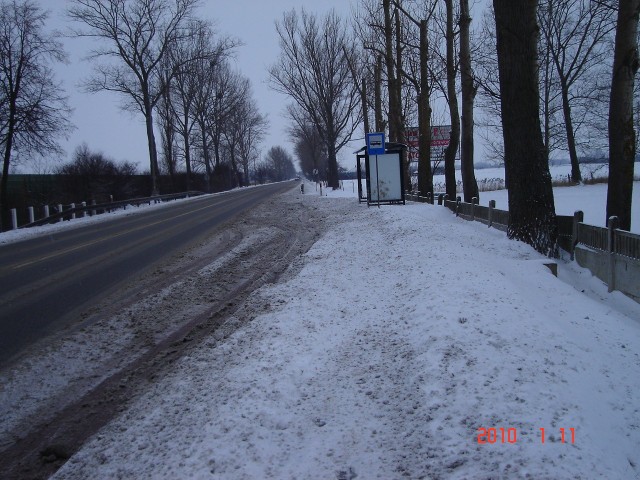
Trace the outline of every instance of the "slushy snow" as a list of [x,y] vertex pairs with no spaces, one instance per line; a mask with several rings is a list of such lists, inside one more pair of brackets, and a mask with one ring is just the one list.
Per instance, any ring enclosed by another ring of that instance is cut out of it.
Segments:
[[309,183],[299,202],[314,202],[332,216],[340,202],[353,202],[352,215],[336,223],[296,264],[294,271],[284,282],[260,288],[245,312],[254,312],[244,325],[225,338],[210,339],[174,365],[131,406],[98,433],[58,471],[54,478],[359,479],[486,479],[493,478],[578,479],[640,479],[640,305],[617,292],[609,294],[602,283],[572,263],[560,260],[558,279],[542,264],[546,259],[527,246],[481,224],[458,219],[444,207],[415,204],[366,208],[352,199],[318,197]]

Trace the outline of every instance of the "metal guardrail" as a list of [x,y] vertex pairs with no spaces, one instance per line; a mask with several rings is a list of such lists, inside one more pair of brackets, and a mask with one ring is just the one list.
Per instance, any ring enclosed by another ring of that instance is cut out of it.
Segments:
[[70,219],[79,214],[83,216],[87,211],[92,216],[122,208],[124,209],[128,206],[137,206],[143,204],[149,204],[203,195],[203,192],[195,191],[191,191],[174,194],[161,195],[155,196],[131,199],[113,202],[98,204],[74,206],[65,210],[57,212],[53,214],[18,227],[19,228],[28,228],[58,222],[64,220],[65,218]]

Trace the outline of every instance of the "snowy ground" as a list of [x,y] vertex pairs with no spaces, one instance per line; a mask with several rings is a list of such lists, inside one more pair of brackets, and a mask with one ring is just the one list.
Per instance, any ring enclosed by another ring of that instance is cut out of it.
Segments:
[[[264,287],[236,315],[254,319],[228,336],[204,342],[179,362],[64,465],[54,478],[354,479],[431,478],[639,479],[640,472],[640,305],[618,293],[608,294],[603,284],[573,264],[559,263],[559,278],[554,278],[542,263],[545,259],[524,244],[507,240],[502,232],[456,218],[443,207],[415,204],[368,209],[351,198],[320,198],[308,183],[305,196],[297,194],[299,202],[312,203],[334,218],[333,226],[294,266],[295,273],[281,283]],[[344,216],[344,201],[353,204],[349,217]],[[346,184],[342,196],[354,196]]]

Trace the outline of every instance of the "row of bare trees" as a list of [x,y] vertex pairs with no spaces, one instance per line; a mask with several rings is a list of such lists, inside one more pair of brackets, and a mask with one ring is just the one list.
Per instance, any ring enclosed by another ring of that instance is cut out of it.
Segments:
[[[423,194],[433,194],[433,174],[429,148],[434,105],[444,100],[452,136],[444,153],[446,193],[453,199],[456,195],[455,163],[459,151],[464,199],[469,201],[479,193],[474,171],[475,125],[494,126],[490,139],[505,166],[511,213],[510,237],[524,240],[545,253],[554,252],[557,233],[548,157],[555,151],[565,151],[571,161],[571,178],[576,183],[581,181],[579,155],[609,143],[610,171],[608,215],[619,215],[623,228],[629,229],[635,144],[631,145],[633,118],[626,115],[627,124],[616,118],[631,107],[615,103],[617,81],[627,91],[634,86],[637,28],[630,24],[638,0],[587,0],[493,1],[482,20],[473,24],[468,0],[361,0],[353,14],[351,34],[335,29],[343,23],[333,12],[321,19],[304,11],[286,13],[277,29],[281,42],[281,58],[270,71],[275,89],[289,95],[294,101],[289,110],[296,147],[304,171],[317,170],[326,157],[328,175],[333,175],[336,138],[328,129],[340,118],[345,140],[351,139],[355,123],[362,123],[365,131],[387,131],[390,142],[404,143],[407,126],[419,124],[418,190]],[[615,59],[609,53],[626,47],[626,56]],[[624,30],[633,41],[620,46]],[[335,82],[349,77],[351,85]],[[477,99],[480,115],[475,115]],[[617,166],[624,157],[624,167]]]
[[[281,50],[278,62],[269,69],[271,84],[275,90],[288,95],[294,101],[287,110],[294,126],[291,130],[298,145],[304,145],[320,155],[326,155],[326,179],[329,187],[339,188],[337,155],[350,140],[361,118],[355,113],[359,98],[357,85],[351,80],[349,62],[356,57],[356,47],[349,37],[347,25],[333,10],[321,19],[303,9],[300,14],[293,10],[284,14],[283,19],[276,24]],[[320,141],[320,149],[313,143],[316,139]]]
[[8,223],[8,194],[7,190],[9,170],[16,152],[26,155],[56,152],[61,151],[59,139],[65,137],[72,128],[68,120],[69,110],[67,99],[53,77],[51,65],[56,62],[64,61],[66,57],[62,45],[54,35],[45,33],[46,15],[34,1],[0,1],[0,143],[3,159],[2,173],[0,185],[0,228]]
[[73,0],[69,15],[79,27],[73,32],[80,37],[99,38],[98,46],[92,53],[94,59],[101,61],[95,65],[95,74],[88,84],[89,91],[109,90],[121,94],[126,107],[140,112],[146,120],[153,194],[157,193],[156,179],[160,166],[154,130],[156,122],[161,130],[162,159],[169,174],[174,175],[179,161],[183,162],[186,170],[188,187],[193,168],[204,170],[208,189],[211,189],[212,180],[226,165],[235,185],[248,183],[249,167],[259,154],[258,146],[267,128],[266,117],[260,114],[253,98],[249,80],[233,70],[228,61],[239,42],[229,37],[216,36],[210,23],[193,17],[197,0]]
[[[93,41],[89,58],[95,70],[85,86],[88,92],[109,91],[119,94],[124,108],[142,115],[145,120],[148,144],[152,194],[158,194],[158,177],[161,164],[171,176],[184,165],[189,184],[192,171],[204,171],[209,189],[218,172],[226,172],[227,184],[243,184],[249,181],[251,162],[255,163],[259,155],[259,145],[267,129],[267,118],[259,112],[252,94],[250,81],[232,68],[229,60],[239,43],[236,39],[217,35],[210,23],[194,18],[198,0],[69,0],[68,14],[73,26],[70,34]],[[2,149],[3,163],[0,191],[0,210],[6,215],[8,202],[7,182],[12,162],[17,155],[50,155],[61,151],[60,144],[72,129],[67,98],[52,74],[53,63],[66,61],[66,57],[58,35],[46,32],[48,14],[36,0],[1,0],[0,6],[0,145]],[[161,133],[160,154],[156,137],[158,129]]]

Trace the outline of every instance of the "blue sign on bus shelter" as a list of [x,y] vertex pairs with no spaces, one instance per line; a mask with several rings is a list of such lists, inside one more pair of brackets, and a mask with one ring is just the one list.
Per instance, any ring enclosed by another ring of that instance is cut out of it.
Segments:
[[385,135],[383,131],[379,133],[366,133],[367,151],[368,155],[385,155]]

